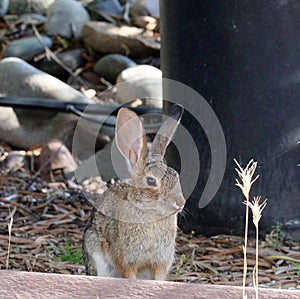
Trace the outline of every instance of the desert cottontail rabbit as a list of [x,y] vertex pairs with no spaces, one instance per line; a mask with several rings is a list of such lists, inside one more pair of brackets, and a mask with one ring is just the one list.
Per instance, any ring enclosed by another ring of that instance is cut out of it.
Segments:
[[185,202],[181,189],[178,173],[164,163],[163,157],[182,116],[183,108],[178,105],[174,105],[167,120],[162,125],[154,139],[151,149],[148,153],[145,133],[142,123],[136,114],[130,110],[125,108],[120,109],[117,118],[116,132],[115,137],[118,148],[130,166],[131,172],[131,178],[124,180],[108,189],[102,196],[95,201],[95,205],[83,237],[83,253],[87,274],[92,275],[131,278],[144,278],[144,274],[153,279],[160,280],[164,279],[172,263],[174,256],[177,225],[177,213],[182,210]]

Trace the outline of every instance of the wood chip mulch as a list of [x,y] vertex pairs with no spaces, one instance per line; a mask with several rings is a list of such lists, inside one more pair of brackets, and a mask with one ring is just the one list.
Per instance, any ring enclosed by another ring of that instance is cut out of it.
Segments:
[[[70,181],[49,183],[38,178],[33,178],[21,172],[17,175],[0,175],[0,269],[6,269],[84,275],[85,269],[81,261],[81,237],[92,206],[82,191],[82,184],[78,185]],[[237,236],[219,235],[210,237],[186,235],[179,232],[177,240],[176,259],[168,280],[174,281],[209,284],[232,285],[242,286],[243,266],[243,255],[242,250],[243,238]],[[259,270],[259,281],[261,287],[300,289],[300,270],[296,265],[286,260],[277,259],[269,256],[283,256],[297,260],[299,266],[300,254],[300,242],[282,242],[277,235],[269,235],[260,245]],[[248,250],[248,263],[249,273],[247,281],[248,285],[252,284],[252,272],[255,262],[255,253],[254,240],[250,240]],[[97,180],[92,179],[84,183],[85,188],[91,191],[102,193],[103,183],[97,191]]]

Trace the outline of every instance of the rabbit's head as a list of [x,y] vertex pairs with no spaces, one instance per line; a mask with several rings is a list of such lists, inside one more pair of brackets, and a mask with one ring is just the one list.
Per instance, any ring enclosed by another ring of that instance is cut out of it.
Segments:
[[174,105],[171,110],[169,117],[162,125],[154,139],[151,149],[148,152],[145,131],[141,121],[133,111],[125,108],[120,109],[117,117],[116,134],[116,144],[122,154],[126,159],[130,169],[131,175],[129,182],[136,191],[129,194],[132,198],[126,199],[142,210],[153,210],[164,216],[175,214],[181,211],[185,203],[180,184],[178,172],[166,165],[163,158],[166,150],[181,119],[183,112],[182,106]]

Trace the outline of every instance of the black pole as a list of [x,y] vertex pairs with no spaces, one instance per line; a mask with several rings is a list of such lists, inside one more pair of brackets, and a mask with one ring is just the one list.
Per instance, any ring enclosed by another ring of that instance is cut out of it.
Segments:
[[[253,157],[259,164],[257,171],[260,177],[253,187],[251,195],[260,195],[264,198],[268,197],[269,201],[260,223],[261,231],[270,231],[274,225],[279,224],[295,239],[300,239],[300,211],[299,207],[300,193],[300,98],[300,20],[299,15],[300,1],[213,1],[209,0],[199,1],[183,1],[161,0],[161,35],[162,43],[161,58],[163,77],[178,81],[194,89],[203,96],[210,105],[221,123],[226,140],[227,150],[227,163],[225,175],[221,187],[209,205],[202,209],[198,209],[198,203],[207,180],[211,164],[211,150],[204,131],[190,114],[186,113],[182,121],[193,137],[200,152],[201,168],[197,186],[187,202],[187,208],[193,212],[194,216],[183,220],[182,225],[185,231],[193,230],[208,234],[230,232],[243,233],[244,207],[242,203],[243,198],[239,189],[234,186],[237,175],[235,172],[234,157],[244,165]],[[164,91],[164,98],[176,97],[166,85]],[[164,107],[169,110],[169,102]]]

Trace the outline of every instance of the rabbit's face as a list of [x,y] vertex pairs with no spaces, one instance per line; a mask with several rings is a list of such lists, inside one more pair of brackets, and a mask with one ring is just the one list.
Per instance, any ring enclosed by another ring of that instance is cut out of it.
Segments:
[[140,175],[132,175],[132,181],[133,185],[140,189],[143,194],[136,203],[140,208],[145,210],[149,209],[153,210],[154,209],[164,215],[174,214],[179,212],[183,209],[185,202],[180,185],[179,174],[173,169],[165,164],[162,158],[155,159],[152,157],[146,161],[143,171]]

